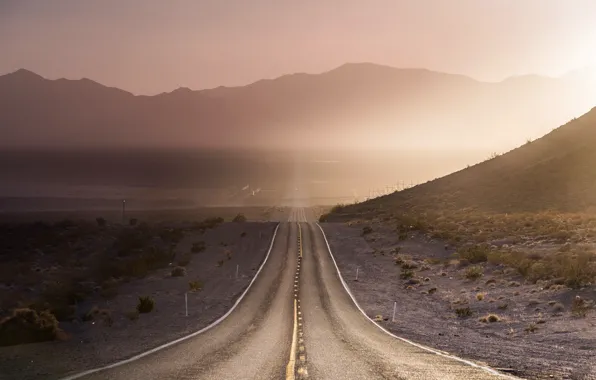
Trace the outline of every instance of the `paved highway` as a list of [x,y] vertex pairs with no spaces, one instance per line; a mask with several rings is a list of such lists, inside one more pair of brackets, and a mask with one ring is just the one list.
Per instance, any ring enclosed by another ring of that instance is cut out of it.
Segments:
[[467,379],[476,380],[501,379],[505,377],[485,368],[476,367],[455,358],[443,356],[389,335],[364,316],[344,287],[321,230],[306,209],[298,207],[290,212],[289,221],[280,224],[266,261],[251,287],[233,312],[219,324],[198,335],[140,358],[92,373],[75,375],[69,378],[138,380],[155,379],[348,379],[352,380],[365,379]]

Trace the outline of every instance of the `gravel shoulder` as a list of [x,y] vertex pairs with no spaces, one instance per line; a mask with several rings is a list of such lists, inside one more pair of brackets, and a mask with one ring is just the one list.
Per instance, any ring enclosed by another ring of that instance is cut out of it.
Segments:
[[[188,233],[177,245],[176,254],[190,252],[193,242],[204,241],[207,248],[202,252],[193,254],[191,262],[186,266],[186,275],[181,277],[171,277],[172,268],[159,269],[143,279],[131,281],[120,286],[117,295],[108,301],[98,298],[86,301],[77,307],[90,310],[93,306],[110,311],[112,321],[110,325],[101,321],[61,323],[60,327],[68,334],[67,339],[60,341],[0,347],[0,379],[35,379],[58,378],[65,375],[93,368],[130,357],[203,328],[226,313],[248,285],[264,259],[271,240],[276,223],[247,223],[225,223],[202,234],[198,232]],[[139,296],[151,296],[155,301],[155,309],[151,313],[139,315],[137,320],[130,319],[127,315],[135,310]],[[189,280],[203,282],[203,290],[188,293],[188,317],[185,316],[185,294],[189,289]]]
[[[528,379],[596,379],[596,313],[592,310],[583,318],[574,317],[570,311],[573,299],[578,295],[585,299],[596,299],[595,286],[574,290],[562,286],[548,289],[540,284],[529,284],[513,271],[503,267],[486,263],[482,264],[484,272],[478,280],[469,280],[464,275],[466,268],[448,262],[454,252],[443,243],[415,233],[401,241],[395,232],[380,226],[373,228],[373,233],[362,236],[362,225],[350,225],[335,223],[322,224],[340,269],[360,305],[370,317],[379,319],[381,324],[397,335],[419,343],[497,368],[506,369],[509,373]],[[397,247],[400,254],[409,256],[415,267],[411,279],[400,279],[401,268],[395,264],[394,254]],[[454,310],[458,308],[469,308],[473,315],[465,318],[458,317]],[[490,314],[498,315],[499,322],[480,322],[481,318]],[[391,322],[394,302],[397,306],[396,321]]]

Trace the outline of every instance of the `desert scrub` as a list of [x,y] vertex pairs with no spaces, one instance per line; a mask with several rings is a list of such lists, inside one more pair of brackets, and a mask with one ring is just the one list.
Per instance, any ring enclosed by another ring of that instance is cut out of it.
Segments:
[[479,266],[471,266],[466,269],[465,273],[465,277],[468,279],[472,280],[476,280],[483,276],[483,268]]
[[240,223],[241,222],[246,222],[247,220],[246,216],[244,214],[240,213],[233,218],[232,222]]
[[139,299],[137,306],[137,311],[140,313],[149,313],[153,310],[155,306],[155,302],[152,297],[148,296],[142,297],[142,295]]
[[370,226],[366,226],[362,228],[362,236],[367,235],[373,232],[372,228]]
[[193,291],[198,291],[202,290],[203,286],[203,282],[199,280],[195,280],[197,281],[190,281],[189,284],[189,290],[195,292]]
[[480,301],[484,300],[485,296],[485,294],[483,293],[478,293],[476,294],[476,298],[479,302]]
[[173,277],[182,277],[186,275],[186,269],[183,267],[180,266],[173,269],[172,268],[171,275]]
[[460,259],[466,260],[470,263],[475,264],[485,262],[488,260],[488,254],[490,250],[488,245],[484,244],[480,245],[476,245],[464,247],[458,249],[457,253]]
[[402,271],[400,275],[400,278],[405,279],[410,279],[414,276],[414,272],[411,270],[406,268],[402,268]]
[[462,307],[460,308],[456,308],[455,310],[455,314],[460,318],[464,318],[469,317],[473,314],[471,309],[468,307]]
[[596,255],[591,251],[583,247],[575,247],[554,253],[542,255],[531,252],[521,252],[517,251],[501,252],[494,251],[489,253],[488,261],[494,264],[503,264],[515,269],[525,278],[531,282],[535,283],[541,280],[548,280],[557,279],[560,284],[564,284],[572,288],[579,288],[589,283],[593,283],[596,279]]
[[7,346],[30,343],[49,341],[57,339],[62,333],[58,326],[58,322],[54,316],[48,311],[43,311],[39,313],[34,310],[26,308],[15,309],[10,316],[0,320],[0,346]]
[[480,322],[487,323],[493,323],[498,322],[500,321],[500,317],[498,315],[494,314],[489,314],[479,319]]

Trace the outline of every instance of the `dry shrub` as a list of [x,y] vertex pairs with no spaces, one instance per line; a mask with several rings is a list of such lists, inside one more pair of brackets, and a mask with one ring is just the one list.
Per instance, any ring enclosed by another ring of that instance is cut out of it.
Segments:
[[56,340],[62,333],[58,326],[58,322],[54,315],[47,311],[43,311],[39,313],[32,309],[24,308],[14,310],[11,316],[7,317],[0,321],[0,346],[6,346],[30,343]]

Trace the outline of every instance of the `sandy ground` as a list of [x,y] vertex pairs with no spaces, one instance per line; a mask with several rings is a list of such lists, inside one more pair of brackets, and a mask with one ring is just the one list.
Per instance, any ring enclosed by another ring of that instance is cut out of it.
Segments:
[[[193,255],[184,277],[171,277],[171,268],[166,268],[153,273],[145,279],[132,281],[121,286],[116,297],[108,301],[97,299],[78,306],[86,310],[96,306],[111,311],[113,323],[110,327],[101,321],[60,324],[69,336],[68,340],[6,347],[0,347],[0,379],[31,379],[58,378],[65,374],[89,369],[132,356],[205,327],[229,310],[237,298],[248,285],[265,256],[271,240],[276,223],[226,223],[204,233],[189,234],[176,246],[177,254],[190,251],[193,242],[205,241],[207,250]],[[157,306],[153,312],[140,315],[137,320],[130,320],[126,314],[135,310],[139,296],[152,296]],[[185,316],[185,293],[189,288],[189,281],[200,280],[205,284],[203,290],[188,294],[188,317]],[[220,259],[224,264],[218,266]]]
[[[328,224],[322,224],[339,267],[359,303],[370,317],[383,316],[381,324],[399,336],[454,354],[499,368],[508,369],[509,373],[528,379],[570,379],[579,380],[596,379],[596,311],[591,310],[585,318],[577,318],[571,315],[571,302],[576,295],[589,299],[596,299],[596,287],[573,290],[563,287],[557,290],[545,289],[539,284],[525,284],[521,277],[507,268],[484,264],[484,274],[479,280],[468,280],[463,275],[464,269],[456,265],[432,264],[433,260],[452,257],[453,251],[440,242],[431,240],[421,235],[410,235],[406,241],[399,241],[396,233],[382,227],[373,227],[373,233],[362,237],[362,225]],[[400,247],[400,253],[410,255],[417,266],[412,284],[400,277],[401,268],[395,264],[392,251],[396,247]],[[460,307],[469,307],[473,313],[469,318],[458,318],[453,310]],[[484,323],[478,320],[489,313],[499,315],[500,322]],[[556,311],[554,302],[560,302],[565,309]],[[396,321],[392,322],[394,302],[396,303]],[[538,328],[533,332],[525,331],[530,325]],[[478,292],[483,294],[482,301],[477,299]]]

